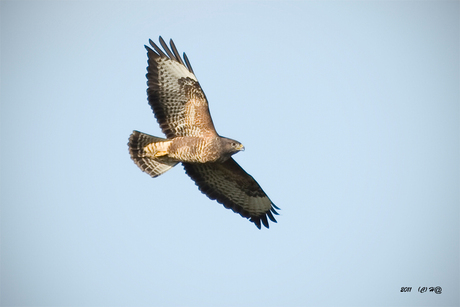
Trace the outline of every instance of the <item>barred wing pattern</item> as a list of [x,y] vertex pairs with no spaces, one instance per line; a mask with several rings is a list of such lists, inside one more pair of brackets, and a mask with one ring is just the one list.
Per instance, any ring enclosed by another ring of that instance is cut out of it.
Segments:
[[260,229],[262,223],[265,227],[269,228],[267,217],[272,221],[276,222],[273,214],[278,215],[275,209],[280,209],[275,206],[252,176],[245,172],[236,162],[233,158],[231,158],[223,163],[208,163],[202,164],[182,163],[186,172],[195,182],[199,189],[211,199],[215,199],[225,207],[234,211],[235,213],[239,213],[242,217],[247,218],[252,222]]
[[160,42],[165,51],[164,52],[154,43],[150,39],[150,44],[154,50],[145,45],[148,54],[147,81],[148,89],[147,91],[149,103],[153,111],[162,130],[169,139],[174,137],[187,136],[201,137],[204,136],[213,136],[217,135],[209,112],[208,103],[204,93],[194,74],[188,59],[184,53],[185,64],[181,58],[172,40],[170,42],[172,52],[160,36]]

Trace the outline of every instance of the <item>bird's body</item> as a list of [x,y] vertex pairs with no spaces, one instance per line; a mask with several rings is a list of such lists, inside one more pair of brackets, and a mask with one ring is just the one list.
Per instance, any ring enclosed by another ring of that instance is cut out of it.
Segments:
[[162,158],[177,162],[199,163],[218,162],[225,162],[230,156],[243,148],[241,144],[236,141],[218,136],[208,138],[188,137],[176,137],[169,140],[165,139],[160,141],[152,142],[143,149],[152,158]]
[[268,228],[268,218],[276,223],[273,214],[277,214],[275,206],[252,177],[248,174],[233,160],[232,155],[244,149],[243,145],[237,141],[219,136],[214,127],[210,114],[207,100],[194,74],[186,55],[184,54],[185,64],[180,57],[174,44],[171,39],[171,51],[160,36],[160,42],[166,53],[151,41],[149,42],[155,51],[146,46],[149,59],[147,78],[149,102],[160,125],[167,138],[156,137],[137,131],[132,132],[128,145],[131,157],[136,164],[145,172],[155,178],[175,166],[179,162],[183,164],[185,171],[195,182],[201,191],[206,194],[209,198],[214,199],[253,222],[260,228],[261,222]]

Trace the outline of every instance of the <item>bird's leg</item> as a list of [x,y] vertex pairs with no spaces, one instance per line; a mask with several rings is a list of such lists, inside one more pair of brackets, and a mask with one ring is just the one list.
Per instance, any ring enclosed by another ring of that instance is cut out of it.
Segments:
[[156,158],[167,156],[169,152],[168,151],[168,147],[170,144],[170,142],[153,142],[155,143],[151,143],[144,147],[144,152],[151,156],[151,157]]
[[157,151],[154,155],[154,157],[160,157],[168,155],[168,152],[166,151]]

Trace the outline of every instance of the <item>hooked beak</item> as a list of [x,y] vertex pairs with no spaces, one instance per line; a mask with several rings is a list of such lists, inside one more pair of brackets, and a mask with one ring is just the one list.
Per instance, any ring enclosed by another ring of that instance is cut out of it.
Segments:
[[240,151],[244,151],[245,149],[245,147],[241,144],[236,148]]

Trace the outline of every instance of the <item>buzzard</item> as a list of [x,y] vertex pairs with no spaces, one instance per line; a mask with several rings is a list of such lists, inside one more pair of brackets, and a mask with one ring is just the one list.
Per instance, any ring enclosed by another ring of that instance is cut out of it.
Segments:
[[260,229],[262,224],[268,228],[268,219],[276,223],[273,214],[278,215],[275,209],[280,209],[275,206],[252,176],[245,172],[231,156],[244,149],[243,145],[237,141],[229,138],[222,137],[216,132],[210,114],[206,97],[193,71],[185,52],[182,59],[171,39],[170,42],[171,50],[160,36],[160,43],[164,51],[149,39],[151,47],[146,46],[148,58],[147,76],[147,91],[149,103],[166,138],[155,137],[138,131],[133,131],[128,142],[130,156],[140,169],[153,177],[157,177],[181,162],[186,172],[204,194],[251,221]]

